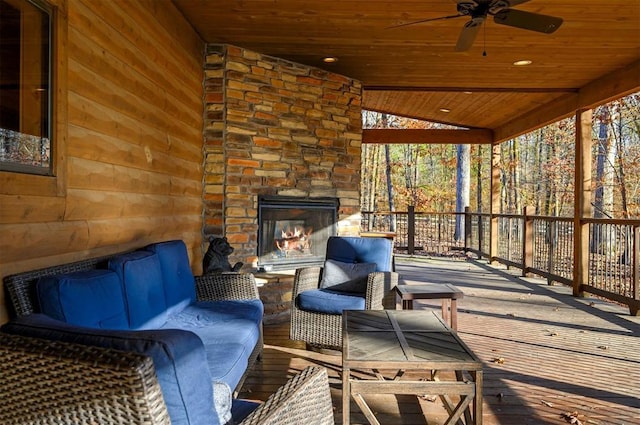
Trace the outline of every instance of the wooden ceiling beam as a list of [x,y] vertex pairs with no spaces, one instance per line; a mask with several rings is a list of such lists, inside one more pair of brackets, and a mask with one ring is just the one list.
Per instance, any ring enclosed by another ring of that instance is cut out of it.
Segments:
[[640,61],[636,61],[628,66],[613,72],[584,86],[575,94],[569,94],[539,107],[529,113],[522,115],[499,127],[494,130],[494,143],[501,143],[559,120],[573,115],[579,110],[589,109],[640,90]]
[[362,143],[377,144],[483,144],[491,144],[493,140],[493,134],[491,130],[485,129],[363,129]]

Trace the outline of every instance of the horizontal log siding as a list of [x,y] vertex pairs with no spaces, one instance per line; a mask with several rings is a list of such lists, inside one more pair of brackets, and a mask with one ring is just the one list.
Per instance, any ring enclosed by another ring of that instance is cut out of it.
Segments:
[[[167,239],[183,239],[188,245],[194,271],[200,272],[202,232],[202,147],[203,111],[202,92],[204,44],[171,3],[148,0],[108,2],[100,0],[68,0],[67,5],[68,37],[66,45],[68,117],[67,126],[65,196],[41,196],[36,187],[17,195],[0,195],[0,278],[21,271],[120,251]],[[2,294],[0,298],[0,324],[8,319]],[[11,184],[12,177],[3,173],[0,185]]]

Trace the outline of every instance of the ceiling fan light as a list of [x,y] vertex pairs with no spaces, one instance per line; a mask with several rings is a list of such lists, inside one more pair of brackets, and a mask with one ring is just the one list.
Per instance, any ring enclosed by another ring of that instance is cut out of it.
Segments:
[[338,58],[336,57],[328,56],[323,58],[322,61],[326,63],[334,63],[338,61]]

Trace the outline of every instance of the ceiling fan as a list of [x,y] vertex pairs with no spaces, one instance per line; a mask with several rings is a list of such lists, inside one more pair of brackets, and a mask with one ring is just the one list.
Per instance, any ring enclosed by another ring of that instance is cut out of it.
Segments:
[[557,30],[563,22],[562,18],[514,9],[513,6],[525,3],[531,0],[460,0],[456,2],[458,14],[453,15],[421,20],[393,26],[393,28],[423,23],[432,21],[450,19],[466,16],[471,18],[464,26],[459,36],[455,50],[461,52],[470,49],[482,24],[489,16],[493,16],[495,23],[538,32],[550,34]]

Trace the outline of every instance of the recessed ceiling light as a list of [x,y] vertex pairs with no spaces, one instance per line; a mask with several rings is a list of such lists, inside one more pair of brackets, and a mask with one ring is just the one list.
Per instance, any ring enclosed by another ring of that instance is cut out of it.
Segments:
[[326,63],[334,63],[338,61],[338,58],[336,57],[325,57],[321,60]]
[[473,93],[472,91],[465,91],[462,93],[469,95]]
[[513,65],[518,66],[524,66],[529,65],[533,62],[530,60],[520,60],[513,62]]
[[440,108],[439,111],[444,113],[448,113],[452,111],[451,110],[447,108]]

